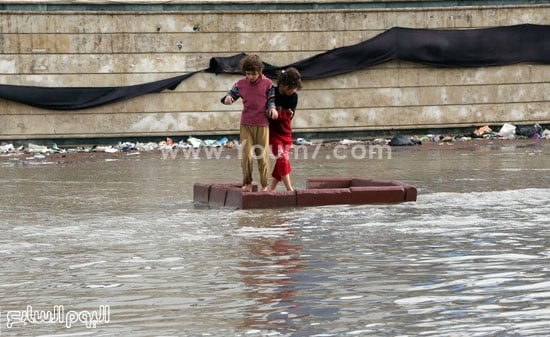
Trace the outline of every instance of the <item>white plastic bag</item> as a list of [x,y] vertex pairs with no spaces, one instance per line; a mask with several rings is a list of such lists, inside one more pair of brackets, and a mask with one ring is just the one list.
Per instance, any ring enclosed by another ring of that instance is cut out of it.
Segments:
[[508,123],[505,123],[501,128],[499,132],[497,133],[497,137],[499,137],[503,139],[514,139],[515,137],[516,126],[513,125]]

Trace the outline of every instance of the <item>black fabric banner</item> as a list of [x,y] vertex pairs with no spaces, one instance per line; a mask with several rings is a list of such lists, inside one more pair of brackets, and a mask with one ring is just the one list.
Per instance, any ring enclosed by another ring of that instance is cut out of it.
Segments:
[[[371,39],[354,45],[337,48],[291,64],[278,67],[267,63],[264,72],[269,78],[275,78],[278,70],[291,66],[296,67],[301,73],[304,80],[325,78],[351,72],[393,60],[410,61],[440,67],[477,67],[506,65],[524,62],[550,64],[550,25],[535,25],[526,24],[521,25],[481,29],[444,30],[393,28]],[[73,110],[91,108],[132,98],[145,94],[156,93],[166,89],[173,90],[184,80],[198,72],[188,74],[153,82],[137,85],[114,87],[48,87],[0,85],[0,98],[15,101],[40,108],[58,110]],[[240,74],[239,62],[245,54],[241,53],[230,57],[212,57],[209,66],[204,72],[219,74]]]
[[[447,30],[414,29],[395,27],[364,42],[353,45],[334,49],[282,67],[277,67],[266,64],[265,75],[274,79],[279,69],[294,66],[301,72],[303,79],[319,79],[351,72],[393,60],[410,61],[438,67],[477,67],[506,65],[524,62],[550,64],[550,25],[521,25],[481,29]],[[208,71],[215,73],[239,73],[239,61],[245,54],[222,58],[212,58]]]
[[0,97],[6,99],[45,109],[60,110],[73,110],[90,108],[112,103],[136,97],[141,95],[160,92],[166,89],[173,90],[184,80],[194,75],[196,72],[167,79],[137,85],[114,87],[40,87],[32,86],[0,85]]

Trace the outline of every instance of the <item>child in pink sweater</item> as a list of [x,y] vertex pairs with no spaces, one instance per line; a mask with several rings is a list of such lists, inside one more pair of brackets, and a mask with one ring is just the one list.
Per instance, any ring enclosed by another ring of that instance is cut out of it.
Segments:
[[241,163],[243,178],[243,189],[251,192],[252,182],[253,157],[257,158],[261,186],[262,192],[267,190],[270,167],[269,162],[269,122],[268,117],[275,119],[278,117],[274,102],[275,93],[272,81],[263,74],[264,64],[258,55],[247,55],[241,60],[240,65],[241,70],[244,75],[222,99],[222,103],[228,105],[232,104],[240,97],[243,101],[243,107],[240,124],[240,138],[242,149],[242,158]]

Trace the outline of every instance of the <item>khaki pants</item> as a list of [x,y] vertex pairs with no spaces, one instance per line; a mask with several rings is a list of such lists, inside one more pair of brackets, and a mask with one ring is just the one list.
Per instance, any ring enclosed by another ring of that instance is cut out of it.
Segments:
[[243,176],[243,186],[251,184],[252,182],[253,158],[257,159],[260,178],[260,183],[262,188],[267,188],[270,168],[269,157],[269,126],[262,126],[240,125],[240,134],[242,150],[242,159],[241,164]]

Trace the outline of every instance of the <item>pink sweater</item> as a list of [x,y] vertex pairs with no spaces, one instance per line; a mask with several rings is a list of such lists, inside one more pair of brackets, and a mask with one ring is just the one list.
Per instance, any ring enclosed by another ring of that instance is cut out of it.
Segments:
[[235,100],[240,96],[243,100],[243,108],[240,122],[242,125],[265,126],[269,126],[269,121],[266,115],[266,110],[269,108],[274,107],[274,88],[271,80],[262,74],[255,83],[250,83],[246,77],[239,80],[229,93]]

